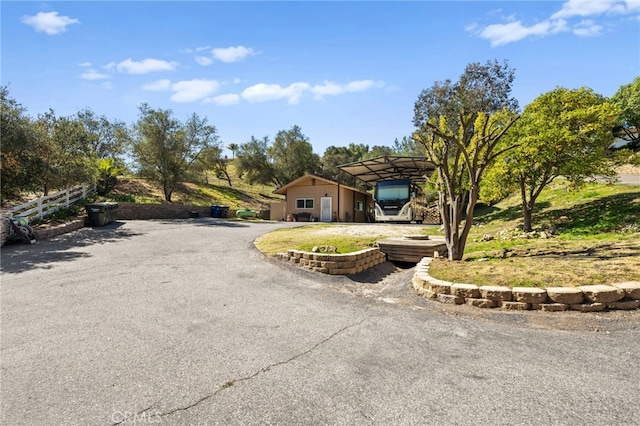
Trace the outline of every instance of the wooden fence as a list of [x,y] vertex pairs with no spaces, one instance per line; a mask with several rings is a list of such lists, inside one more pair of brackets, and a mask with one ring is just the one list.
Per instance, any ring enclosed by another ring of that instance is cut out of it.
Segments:
[[95,190],[95,185],[88,185],[79,185],[74,187],[41,197],[37,199],[11,208],[13,216],[28,217],[32,220],[38,218],[43,218],[62,208],[66,208],[76,201],[86,198],[91,193]]

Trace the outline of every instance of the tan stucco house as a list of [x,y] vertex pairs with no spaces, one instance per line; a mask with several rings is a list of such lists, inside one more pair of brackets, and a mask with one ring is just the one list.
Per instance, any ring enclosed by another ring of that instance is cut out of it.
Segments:
[[284,195],[287,200],[278,204],[271,204],[271,219],[330,222],[349,222],[364,223],[368,221],[368,213],[373,205],[373,200],[370,194],[355,188],[343,185],[337,182],[314,175],[308,174],[297,179],[273,191],[275,194]]

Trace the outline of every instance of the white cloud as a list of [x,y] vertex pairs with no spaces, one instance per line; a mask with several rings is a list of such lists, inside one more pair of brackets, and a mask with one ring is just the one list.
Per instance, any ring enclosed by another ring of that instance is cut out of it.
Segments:
[[481,30],[479,34],[481,38],[489,39],[492,46],[498,46],[521,40],[529,36],[544,36],[568,30],[566,21],[562,20],[546,21],[535,24],[529,27],[525,26],[519,21],[512,22],[505,24],[496,24],[490,25]]
[[371,80],[356,80],[343,85],[328,81],[326,81],[321,85],[316,85],[311,88],[311,92],[314,94],[314,98],[318,100],[323,98],[325,96],[333,96],[349,92],[359,92],[368,90],[377,87],[384,87],[384,82]]
[[90,62],[84,62],[77,65],[84,69],[84,70],[79,77],[85,80],[103,80],[111,77],[107,74],[101,73],[94,69]]
[[591,20],[585,20],[574,26],[573,33],[578,36],[585,37],[591,37],[600,35],[603,31],[603,27],[597,24]]
[[171,81],[168,79],[163,79],[151,82],[150,82],[144,85],[143,86],[143,90],[152,91],[167,91],[171,89]]
[[87,68],[81,75],[80,77],[85,80],[101,80],[110,78],[110,76],[106,74],[101,73],[91,68]]
[[171,85],[171,90],[175,93],[169,98],[173,101],[178,102],[193,102],[207,97],[219,89],[220,85],[219,81],[213,80],[196,79],[190,80],[180,81]]
[[211,52],[214,58],[223,62],[227,63],[231,63],[243,60],[247,57],[255,54],[253,49],[242,46],[235,46],[237,47],[219,48],[214,48]]
[[353,81],[345,85],[345,92],[359,92],[367,90],[371,88],[380,87],[384,87],[384,82],[371,80],[359,80]]
[[32,27],[38,32],[43,32],[50,35],[58,34],[66,31],[68,26],[72,24],[79,23],[79,20],[70,18],[67,16],[58,16],[58,12],[40,12],[36,15],[24,15],[21,20],[23,23]]
[[213,59],[203,56],[197,56],[196,55],[195,60],[199,65],[206,66],[210,65],[213,63]]
[[304,91],[308,90],[311,86],[307,83],[301,82],[296,82],[284,88],[277,84],[268,84],[262,83],[246,88],[241,94],[242,98],[250,102],[263,102],[282,99],[287,99],[289,104],[298,104]]
[[481,38],[489,39],[492,46],[499,46],[518,41],[530,36],[545,36],[571,30],[576,36],[596,36],[602,34],[603,27],[592,20],[583,20],[572,27],[567,20],[577,17],[594,17],[604,15],[627,14],[640,12],[640,0],[569,0],[564,3],[559,11],[551,15],[549,19],[529,26],[524,25],[521,21],[509,18],[509,22],[501,24],[492,24],[479,29],[476,24],[468,25],[465,30],[476,33]]
[[615,0],[569,0],[563,4],[562,9],[552,15],[550,19],[567,18],[578,16],[580,17],[595,16],[606,14],[626,14],[640,9],[640,1],[636,0],[629,0],[625,1]]
[[205,103],[213,103],[219,105],[234,105],[239,103],[241,99],[239,94],[228,93],[230,94],[224,94],[220,95],[210,98],[205,99]]
[[196,79],[192,80],[184,80],[173,83],[168,79],[161,79],[143,85],[143,90],[152,91],[168,91],[175,92],[171,95],[170,100],[181,103],[198,101],[206,98],[217,91],[221,84],[215,80]]
[[162,60],[148,58],[141,61],[134,61],[129,58],[129,59],[122,61],[115,66],[119,72],[130,74],[143,74],[162,71],[171,71],[177,68],[178,63],[174,61],[170,62]]
[[311,90],[314,95],[316,99],[320,99],[325,96],[330,95],[337,95],[343,92],[343,88],[341,85],[327,81],[326,81],[321,85],[314,85]]

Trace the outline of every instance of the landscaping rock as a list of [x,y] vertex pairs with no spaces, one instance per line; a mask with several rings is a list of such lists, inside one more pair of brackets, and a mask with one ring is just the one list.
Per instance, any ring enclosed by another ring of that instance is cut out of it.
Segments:
[[547,293],[545,289],[539,288],[517,287],[513,287],[512,292],[513,297],[517,302],[528,303],[541,304],[547,302]]
[[478,285],[471,284],[457,283],[453,283],[450,288],[450,293],[453,295],[465,298],[476,298],[476,299],[480,298],[480,293]]
[[428,281],[428,285],[430,289],[431,290],[436,293],[446,295],[450,295],[451,283],[444,281],[433,279]]
[[501,286],[482,286],[478,288],[482,297],[482,298],[496,301],[500,302],[505,301],[511,301],[513,296],[510,288]]
[[581,304],[584,299],[584,294],[581,289],[570,287],[547,287],[546,290],[547,295],[550,300],[556,303],[567,304]]
[[498,302],[492,300],[486,299],[481,299],[467,298],[469,299],[465,299],[465,303],[471,306],[473,306],[481,308],[493,308],[497,306]]
[[640,282],[636,281],[632,281],[628,282],[624,282],[611,284],[614,286],[623,290],[628,298],[633,299],[640,300]]
[[569,304],[569,310],[575,311],[586,312],[598,312],[603,311],[606,307],[606,303],[581,303],[577,304]]
[[565,311],[568,309],[569,305],[560,303],[548,303],[544,304],[538,304],[536,307],[541,310],[544,311],[550,312]]
[[464,298],[457,296],[446,294],[437,294],[436,298],[439,302],[449,304],[454,304],[458,305],[464,303]]
[[504,301],[500,304],[503,309],[512,310],[527,310],[532,306],[528,303],[525,303],[516,301]]
[[590,286],[585,286],[577,287],[584,293],[585,297],[588,301],[604,303],[617,302],[625,297],[625,291],[622,289],[617,287],[605,285],[588,285]]
[[627,300],[629,301],[625,301],[611,302],[606,304],[606,305],[609,309],[618,310],[634,310],[639,308],[640,306],[640,300]]

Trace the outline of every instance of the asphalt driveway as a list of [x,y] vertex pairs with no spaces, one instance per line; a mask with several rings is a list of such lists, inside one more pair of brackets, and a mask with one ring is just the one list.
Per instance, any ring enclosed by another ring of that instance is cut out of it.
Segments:
[[487,311],[461,306],[451,307],[415,297],[409,286],[412,269],[399,269],[388,263],[354,277],[321,276],[267,259],[251,243],[259,235],[291,223],[251,223],[204,218],[181,221],[132,221],[81,230],[33,245],[3,246],[0,303],[0,425],[103,425],[126,424],[204,425],[445,425],[512,424],[621,425],[638,424],[640,385],[640,319],[637,312],[614,312],[597,314]]

